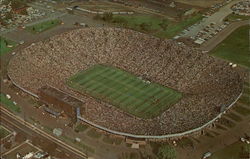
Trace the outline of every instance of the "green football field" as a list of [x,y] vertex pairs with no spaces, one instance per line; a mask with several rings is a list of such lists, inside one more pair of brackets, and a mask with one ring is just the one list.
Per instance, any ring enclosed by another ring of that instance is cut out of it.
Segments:
[[91,96],[101,101],[108,103],[117,107],[130,114],[143,118],[152,118],[157,116],[165,110],[169,108],[179,100],[182,96],[182,94],[174,90],[155,83],[151,83],[133,75],[120,69],[108,66],[100,65],[95,65],[86,70],[80,72],[73,76],[67,80],[67,84],[72,88],[80,92]]

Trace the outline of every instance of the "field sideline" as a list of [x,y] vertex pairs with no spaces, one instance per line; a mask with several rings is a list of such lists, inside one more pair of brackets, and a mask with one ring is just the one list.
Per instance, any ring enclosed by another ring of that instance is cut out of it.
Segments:
[[174,90],[155,83],[153,83],[144,80],[120,69],[102,65],[96,65],[86,70],[80,72],[68,79],[67,84],[74,89],[82,93],[85,93],[93,97],[108,103],[117,107],[130,114],[132,114],[138,117],[147,119],[148,118],[152,118],[157,116],[165,110],[169,108],[174,104],[182,97],[181,93]]

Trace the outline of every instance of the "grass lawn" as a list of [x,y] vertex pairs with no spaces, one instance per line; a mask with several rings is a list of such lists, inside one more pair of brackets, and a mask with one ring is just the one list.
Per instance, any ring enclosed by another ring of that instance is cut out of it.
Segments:
[[238,106],[237,104],[237,106],[233,108],[236,112],[244,116],[246,116],[250,115],[250,109],[244,108],[246,107]]
[[108,136],[104,136],[102,140],[104,140],[102,141],[108,144],[112,144],[119,145],[121,144],[123,139],[119,138],[113,138]]
[[239,159],[243,148],[246,144],[241,142],[237,142],[233,144],[228,146],[227,147],[220,150],[212,154],[213,155],[209,158],[211,159]]
[[205,136],[212,138],[215,137],[209,132],[205,132]]
[[73,131],[78,132],[83,132],[88,129],[89,126],[81,124],[78,124],[75,128],[75,130]]
[[94,149],[91,147],[90,147],[86,144],[82,142],[77,142],[73,139],[67,136],[61,135],[63,136],[58,137],[64,141],[66,141],[66,143],[69,143],[75,147],[80,148],[81,148],[82,151],[87,153],[88,152],[95,153],[95,149]]
[[[245,87],[246,87],[250,88],[250,82],[244,82]],[[249,73],[250,73],[250,72],[249,71]]]
[[[201,14],[197,14],[193,16],[177,22],[164,18],[147,15],[127,15],[125,16],[121,15],[117,15],[113,16],[112,22],[124,26],[124,27],[143,32],[151,33],[156,36],[162,38],[172,38],[186,28],[194,24],[202,19],[202,15]],[[141,25],[144,24],[146,25]],[[160,25],[163,24],[165,25]]]
[[227,60],[244,66],[248,68],[250,68],[250,61],[249,54],[250,56],[249,49],[249,26],[243,26],[237,29],[229,36],[222,42],[213,50],[211,52],[212,55],[222,58]]
[[235,121],[239,122],[242,121],[242,118],[239,116],[233,113],[229,113],[225,115]]
[[21,112],[20,107],[16,105],[3,94],[1,92],[0,97],[1,100],[0,101],[2,105],[6,107],[6,108],[10,110],[18,113]]
[[245,105],[249,105],[248,106],[250,105],[250,101],[249,94],[243,94],[239,100],[239,101]]
[[94,129],[92,129],[88,131],[87,134],[89,136],[93,138],[97,138],[96,139],[100,138],[102,134],[101,134]]
[[33,33],[39,33],[47,30],[56,26],[60,24],[62,22],[58,19],[56,19],[47,21],[41,23],[26,27],[26,31],[27,30]]
[[214,131],[209,131],[216,136],[220,135],[218,132]]
[[114,142],[115,141],[111,138],[107,136],[104,136],[103,138],[103,142],[107,143],[108,144],[113,144]]
[[233,122],[226,119],[222,117],[223,118],[219,118],[221,119],[217,122],[224,126],[228,128],[232,128],[236,126],[235,125]]
[[243,92],[244,94],[248,94],[249,96],[250,92],[250,88],[248,87],[249,88],[245,87]]
[[220,125],[216,124],[215,123],[216,128],[222,130],[226,131],[228,130]]
[[[75,139],[65,135],[61,135],[59,138],[63,141],[70,145],[74,147],[79,148],[84,152],[88,152],[95,153],[95,150],[91,147],[90,147],[86,144],[81,141],[82,142],[79,142],[75,141]],[[41,125],[47,133],[52,134],[53,134],[53,128],[50,127],[46,125]],[[32,118],[33,123],[37,123],[37,121],[33,119]]]
[[189,138],[186,137],[182,138],[182,139],[178,141],[178,146],[179,146],[183,148],[190,146],[192,147],[194,144],[192,140]]
[[250,88],[249,83],[244,83],[244,87],[243,92],[244,94],[248,94],[249,96],[250,92]]
[[139,159],[140,157],[138,156],[140,155],[135,152],[123,152],[120,157],[120,159]]
[[[0,36],[0,56],[1,56],[11,51],[16,45],[16,43],[12,41],[6,39]],[[13,46],[11,47],[7,47],[8,45]]]
[[171,89],[155,83],[151,83],[133,75],[120,69],[102,65],[96,65],[86,70],[82,71],[78,73],[72,77],[67,81],[68,85],[79,92],[88,94],[97,99],[111,104],[121,109],[126,112],[142,118],[151,118],[157,116],[165,110],[169,108],[179,100],[182,96],[182,94],[176,91]]
[[132,15],[128,16],[120,15],[117,15],[113,16],[113,22],[118,23],[120,23],[128,27],[129,28],[137,30],[141,30],[140,25],[140,24],[145,23],[151,25],[148,28],[149,31],[157,30],[160,29],[160,25],[159,25],[162,21],[164,19],[158,18],[160,17],[155,17],[147,15]]
[[157,33],[156,36],[162,38],[171,38],[175,36],[185,29],[186,28],[196,23],[201,20],[202,20],[203,17],[202,14],[198,14],[194,16],[193,16],[190,18],[188,18],[179,22],[176,22],[170,23],[166,30],[163,30]]
[[7,129],[0,125],[0,139],[4,138],[10,134],[10,133]]

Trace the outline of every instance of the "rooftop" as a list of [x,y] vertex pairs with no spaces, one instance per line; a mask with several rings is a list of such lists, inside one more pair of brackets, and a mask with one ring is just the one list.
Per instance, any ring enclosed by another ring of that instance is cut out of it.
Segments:
[[44,93],[51,96],[56,98],[57,99],[66,103],[75,107],[78,107],[83,105],[83,102],[65,93],[64,92],[50,86],[46,86],[48,85],[41,87],[39,90],[40,93]]

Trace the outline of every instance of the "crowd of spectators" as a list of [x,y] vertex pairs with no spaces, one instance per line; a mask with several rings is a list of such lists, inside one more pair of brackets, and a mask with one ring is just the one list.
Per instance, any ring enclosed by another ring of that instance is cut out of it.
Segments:
[[[10,62],[8,70],[9,76],[17,83],[24,88],[32,92],[37,93],[38,89],[45,85],[50,85],[60,89],[78,98],[82,99],[85,103],[86,110],[82,116],[91,121],[102,126],[115,130],[134,134],[153,135],[159,135],[175,133],[186,131],[200,126],[208,122],[221,112],[221,108],[229,105],[240,95],[242,87],[241,79],[234,69],[228,63],[210,56],[200,51],[183,45],[179,45],[175,42],[170,40],[164,40],[141,33],[130,30],[118,28],[85,28],[64,33],[53,37],[44,41],[39,42],[22,50],[14,56]],[[152,119],[142,119],[134,117],[125,113],[113,106],[96,100],[92,97],[88,97],[69,88],[65,83],[68,78],[80,71],[88,68],[96,64],[102,64],[111,65],[127,71],[147,80],[158,83],[176,90],[182,92],[183,96],[181,100],[157,117]]]

